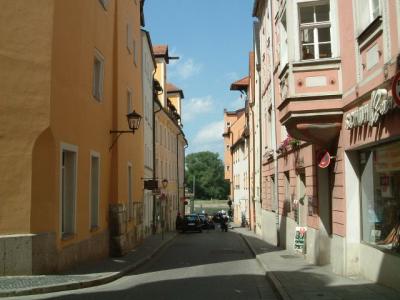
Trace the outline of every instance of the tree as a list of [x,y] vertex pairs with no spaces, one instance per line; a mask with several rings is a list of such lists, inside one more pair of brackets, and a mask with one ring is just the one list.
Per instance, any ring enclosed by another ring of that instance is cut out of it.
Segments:
[[218,153],[214,153],[207,151],[201,152],[189,154],[186,158],[186,166],[185,181],[190,192],[193,192],[193,180],[195,176],[195,197],[199,199],[209,199],[213,198],[218,199],[227,199],[229,192],[229,184],[224,178],[224,167],[223,162],[219,158]]

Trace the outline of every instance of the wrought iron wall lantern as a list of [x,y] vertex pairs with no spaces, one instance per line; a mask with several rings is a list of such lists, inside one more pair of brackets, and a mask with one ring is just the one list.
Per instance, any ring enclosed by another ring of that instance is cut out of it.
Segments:
[[109,149],[110,151],[122,133],[130,133],[134,134],[134,133],[140,126],[140,124],[142,117],[141,115],[134,111],[132,111],[132,112],[126,115],[128,123],[129,129],[131,130],[110,130],[110,134],[117,133],[119,133],[113,141],[112,144]]

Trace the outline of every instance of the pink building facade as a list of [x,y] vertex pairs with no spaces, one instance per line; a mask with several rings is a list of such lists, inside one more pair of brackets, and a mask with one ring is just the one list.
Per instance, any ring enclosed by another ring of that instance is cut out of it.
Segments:
[[[308,261],[317,264],[330,264],[336,273],[348,276],[359,275],[398,289],[400,285],[400,245],[400,108],[396,101],[399,95],[392,93],[393,82],[400,69],[400,0],[327,0],[315,1],[303,0],[281,1],[255,0],[254,4],[255,30],[255,43],[256,97],[261,106],[262,132],[262,211],[260,215],[261,235],[265,240],[302,253]],[[307,231],[303,245],[296,236],[300,227]]]

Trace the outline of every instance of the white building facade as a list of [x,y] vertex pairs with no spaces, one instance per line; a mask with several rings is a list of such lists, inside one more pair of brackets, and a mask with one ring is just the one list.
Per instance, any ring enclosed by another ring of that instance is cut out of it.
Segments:
[[[142,73],[143,107],[144,115],[142,120],[144,128],[144,180],[152,179],[154,170],[154,160],[153,151],[154,147],[153,142],[153,108],[154,104],[153,97],[153,76],[155,68],[155,64],[150,37],[148,32],[142,29],[141,33],[142,39]],[[144,190],[143,219],[143,235],[145,237],[151,234],[153,221],[153,195],[151,190]]]

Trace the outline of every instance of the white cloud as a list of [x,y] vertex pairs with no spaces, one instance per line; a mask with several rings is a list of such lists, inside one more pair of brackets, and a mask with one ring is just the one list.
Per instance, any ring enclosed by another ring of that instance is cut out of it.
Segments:
[[208,151],[220,153],[219,154],[222,159],[223,151],[223,138],[222,136],[224,128],[224,121],[218,121],[216,122],[212,122],[208,124],[202,128],[198,131],[194,138],[189,141],[189,148],[187,153],[191,153],[203,151]]
[[202,68],[202,64],[195,62],[192,58],[186,59],[186,60],[182,58],[184,56],[180,56],[180,58],[175,64],[171,65],[171,69],[170,76],[172,77],[176,77],[181,80],[185,80],[199,73],[200,72]]
[[212,144],[216,142],[221,143],[223,143],[222,136],[224,128],[224,122],[222,119],[221,121],[213,122],[208,124],[204,127],[200,129],[196,135],[194,140],[193,143],[196,144]]
[[192,121],[196,117],[203,114],[210,112],[213,108],[214,107],[213,100],[211,96],[207,96],[205,97],[194,98],[187,100],[189,101],[183,101],[183,119],[184,123]]

